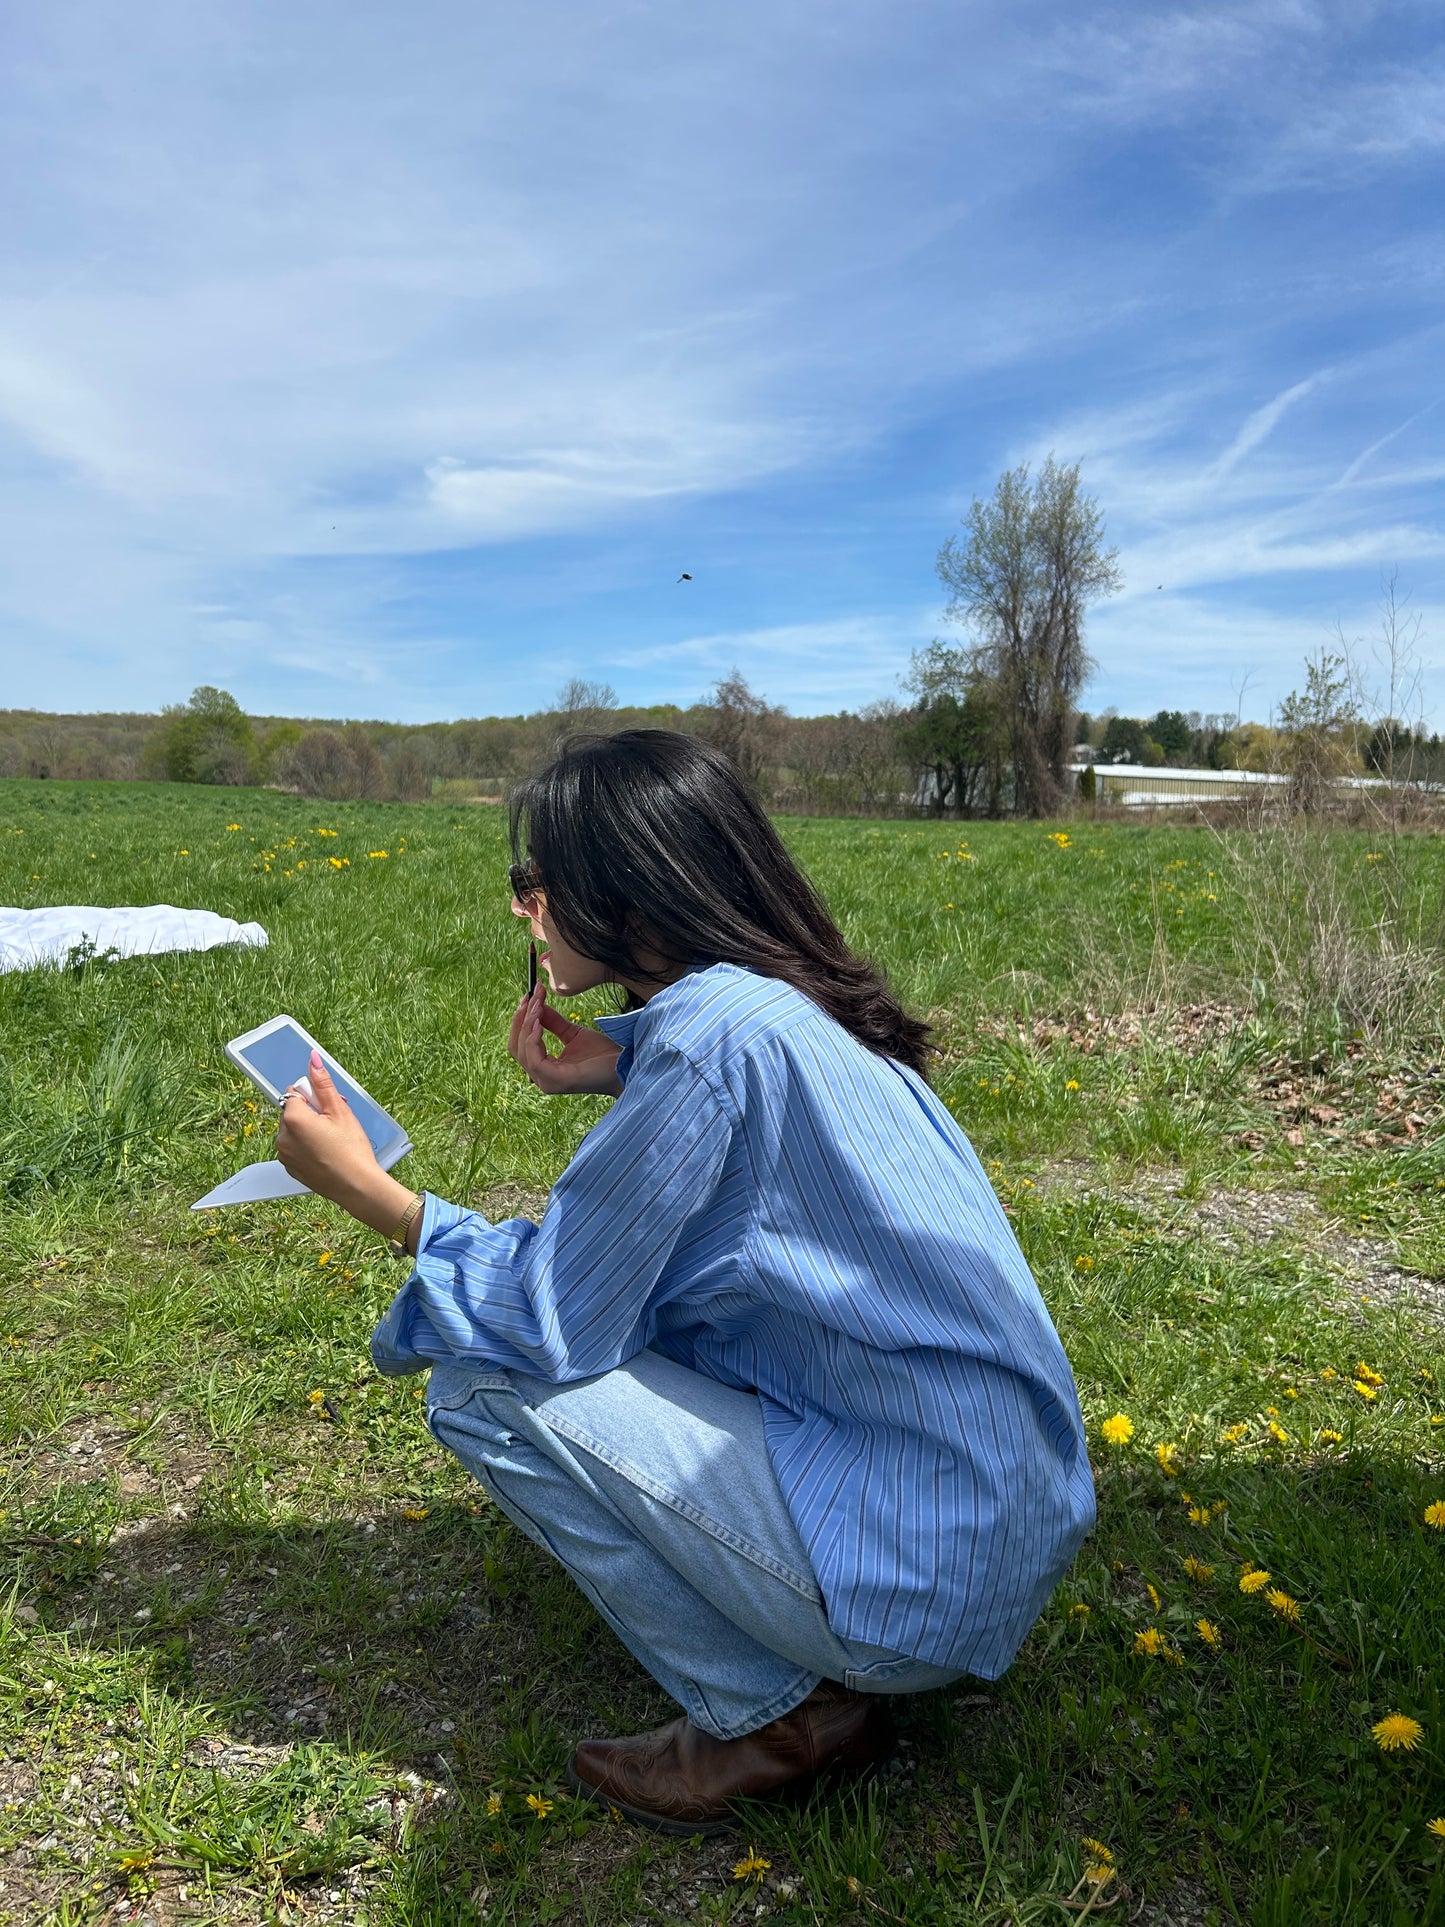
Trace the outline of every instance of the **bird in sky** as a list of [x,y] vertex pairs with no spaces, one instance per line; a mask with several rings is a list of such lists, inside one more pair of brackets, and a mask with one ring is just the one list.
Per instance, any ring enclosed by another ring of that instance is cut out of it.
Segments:
[[684,572],[678,577],[678,582],[693,581],[692,575],[688,572]]

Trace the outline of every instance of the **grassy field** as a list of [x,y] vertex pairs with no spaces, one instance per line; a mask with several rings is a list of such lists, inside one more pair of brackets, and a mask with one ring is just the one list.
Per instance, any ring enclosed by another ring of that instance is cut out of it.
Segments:
[[404,1272],[335,1210],[309,1201],[192,1217],[188,1203],[269,1140],[270,1116],[220,1053],[225,1039],[283,1009],[300,1018],[406,1122],[417,1147],[400,1174],[493,1211],[534,1210],[601,1106],[534,1094],[502,1048],[525,954],[508,908],[498,811],[306,803],[266,792],[0,782],[0,903],[175,902],[261,921],[271,947],[17,973],[0,978],[0,1408],[6,1433],[0,1529],[0,1922],[343,1921],[410,1927],[492,1922],[1038,1923],[1091,1914],[1159,1924],[1417,1923],[1445,1917],[1445,1419],[1444,1010],[1427,937],[1445,892],[1445,841],[1345,835],[1296,847],[1177,828],[788,821],[784,831],[859,942],[938,1023],[940,1088],[989,1165],[1074,1360],[1099,1479],[1100,1525],[1004,1681],[900,1703],[901,1756],[871,1789],[748,1817],[731,1840],[662,1843],[568,1800],[560,1774],[575,1738],[649,1725],[670,1709],[565,1580],[485,1502],[424,1431],[416,1382],[378,1379],[366,1337]]

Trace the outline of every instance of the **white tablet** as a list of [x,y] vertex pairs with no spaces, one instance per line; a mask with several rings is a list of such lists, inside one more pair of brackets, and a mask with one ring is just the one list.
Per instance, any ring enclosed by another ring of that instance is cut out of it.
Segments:
[[389,1170],[411,1146],[402,1127],[344,1071],[334,1058],[291,1017],[283,1014],[225,1044],[225,1055],[275,1104],[292,1084],[306,1078],[312,1050],[318,1051],[339,1091],[363,1126],[381,1167]]

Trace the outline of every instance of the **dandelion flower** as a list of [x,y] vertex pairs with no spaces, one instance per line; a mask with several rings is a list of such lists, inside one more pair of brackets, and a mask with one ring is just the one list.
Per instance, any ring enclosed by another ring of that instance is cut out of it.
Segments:
[[1288,1443],[1289,1434],[1275,1421],[1271,1420],[1268,1429],[1269,1436],[1276,1443]]
[[501,1813],[503,1804],[501,1795],[495,1791],[487,1796],[486,1811],[489,1817],[495,1817]]
[[1069,1607],[1069,1617],[1079,1619],[1087,1618],[1092,1613],[1089,1604],[1078,1602]]
[[1445,1501],[1435,1501],[1426,1507],[1423,1515],[1425,1524],[1437,1530],[1445,1531]]
[[1362,1380],[1357,1379],[1352,1382],[1352,1388],[1363,1398],[1367,1401],[1374,1401],[1378,1395],[1377,1391]]
[[1272,1575],[1264,1569],[1253,1569],[1242,1574],[1239,1581],[1239,1590],[1246,1594],[1255,1594],[1270,1585]]
[[1203,1642],[1212,1649],[1218,1649],[1221,1643],[1221,1635],[1217,1625],[1204,1616],[1195,1621],[1195,1628]]
[[1439,1817],[1427,1822],[1427,1830],[1438,1838],[1445,1839],[1445,1817]]
[[1160,1594],[1153,1584],[1149,1582],[1147,1589],[1153,1609],[1156,1614],[1162,1610],[1162,1600]]
[[1111,1850],[1103,1843],[1089,1836],[1082,1836],[1081,1844],[1090,1858],[1108,1865],[1113,1865],[1114,1856]]
[[1066,1082],[1065,1088],[1069,1091],[1076,1091],[1080,1089],[1080,1084],[1078,1080],[1071,1079]]
[[1136,1634],[1132,1650],[1134,1656],[1150,1658],[1161,1658],[1175,1665],[1182,1663],[1179,1654],[1157,1627],[1150,1626]]
[[746,1856],[734,1865],[733,1876],[735,1881],[752,1880],[760,1883],[764,1875],[771,1867],[771,1862],[758,1854],[755,1848],[750,1847]]
[[1084,1868],[1084,1878],[1097,1890],[1101,1890],[1115,1875],[1114,1868],[1101,1862],[1091,1861]]
[[1238,1444],[1243,1442],[1248,1436],[1249,1429],[1247,1423],[1238,1423],[1224,1429],[1221,1436],[1224,1441],[1231,1444]]
[[1167,1477],[1177,1477],[1181,1469],[1178,1447],[1174,1444],[1161,1442],[1155,1446],[1155,1457],[1160,1468]]
[[1102,1423],[1101,1432],[1105,1442],[1112,1446],[1124,1446],[1134,1435],[1135,1428],[1132,1421],[1124,1413],[1117,1413]]
[[554,1803],[550,1800],[535,1794],[527,1794],[526,1799],[526,1804],[538,1818],[545,1818],[553,1809]]
[[1269,1589],[1266,1595],[1266,1601],[1279,1616],[1293,1623],[1298,1623],[1301,1617],[1301,1608],[1296,1600],[1278,1587]]
[[308,1400],[311,1405],[318,1406],[324,1402],[325,1394],[323,1390],[319,1389],[314,1389],[308,1393]]
[[1332,1444],[1338,1444],[1343,1443],[1343,1434],[1332,1428],[1321,1428],[1318,1434],[1319,1443]]
[[1376,1388],[1382,1386],[1385,1382],[1384,1377],[1376,1372],[1364,1361],[1358,1361],[1356,1367],[1356,1376],[1370,1386]]
[[1423,1734],[1423,1727],[1418,1721],[1408,1715],[1393,1713],[1384,1717],[1371,1728],[1372,1734],[1381,1750],[1388,1752],[1400,1750],[1415,1751]]
[[1189,1510],[1187,1515],[1190,1523],[1197,1525],[1207,1525],[1210,1521],[1210,1509],[1207,1507],[1193,1506]]
[[423,1520],[428,1516],[428,1507],[409,1507],[403,1509],[402,1516],[405,1520],[416,1522]]
[[1190,1579],[1200,1584],[1206,1583],[1213,1578],[1215,1568],[1189,1555],[1183,1562],[1183,1570]]
[[319,1267],[324,1267],[330,1263],[332,1256],[331,1252],[328,1250],[319,1254],[317,1262]]
[[1081,1254],[1075,1258],[1075,1269],[1081,1272],[1088,1273],[1094,1268],[1094,1258],[1087,1254]]

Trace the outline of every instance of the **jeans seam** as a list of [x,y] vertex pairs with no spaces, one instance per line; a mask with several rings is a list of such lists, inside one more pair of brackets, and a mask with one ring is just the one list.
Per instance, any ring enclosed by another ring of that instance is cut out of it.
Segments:
[[566,1420],[537,1411],[533,1414],[548,1428],[583,1449],[661,1503],[784,1584],[814,1605],[821,1601],[821,1592],[815,1584],[741,1535],[700,1510],[629,1461]]

